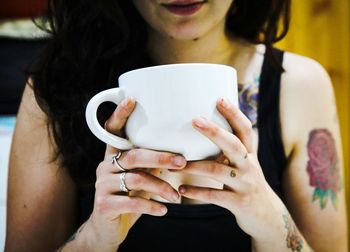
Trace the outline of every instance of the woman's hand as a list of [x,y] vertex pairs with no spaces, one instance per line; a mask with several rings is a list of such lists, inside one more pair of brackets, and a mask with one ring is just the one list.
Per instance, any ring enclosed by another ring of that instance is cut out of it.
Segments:
[[197,118],[193,120],[193,126],[213,142],[220,147],[224,155],[225,159],[221,161],[222,157],[215,161],[202,161],[190,162],[185,168],[177,172],[182,172],[212,178],[224,184],[223,190],[185,185],[179,186],[179,193],[186,197],[222,206],[230,211],[235,215],[238,224],[245,232],[253,237],[264,239],[265,235],[273,235],[274,227],[273,223],[276,222],[276,214],[284,210],[284,205],[270,187],[265,179],[257,158],[257,154],[255,150],[253,136],[254,135],[251,123],[238,108],[224,99],[220,99],[217,103],[217,107],[220,113],[227,119],[233,130],[234,134],[223,129],[214,123],[204,118]]
[[[83,230],[79,231],[87,243],[88,250],[99,251],[116,251],[119,246],[125,239],[129,230],[141,215],[145,213],[156,216],[161,216],[167,213],[167,209],[163,204],[150,200],[150,193],[158,195],[167,200],[173,202],[177,200],[179,196],[178,192],[168,183],[154,176],[162,169],[181,169],[186,165],[186,161],[184,157],[169,153],[159,152],[143,149],[135,149],[123,152],[116,162],[111,161],[120,151],[110,146],[107,146],[104,161],[100,163],[96,171],[97,177],[95,198],[93,211]],[[117,108],[105,125],[106,129],[110,132],[122,136],[123,132],[122,130],[135,105],[135,100],[130,98],[123,101]],[[130,192],[122,191],[123,187],[120,175],[124,172],[122,169],[127,170],[124,179],[125,185]]]

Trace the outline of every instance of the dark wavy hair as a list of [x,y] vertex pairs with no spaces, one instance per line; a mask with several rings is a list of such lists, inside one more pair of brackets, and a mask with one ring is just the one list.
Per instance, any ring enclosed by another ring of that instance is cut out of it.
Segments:
[[[95,181],[95,170],[99,162],[103,159],[105,144],[98,140],[89,130],[85,121],[85,108],[90,98],[99,91],[115,86],[117,78],[123,72],[140,67],[154,65],[147,54],[146,46],[147,36],[147,25],[135,8],[130,0],[48,0],[48,12],[46,21],[49,27],[46,31],[50,33],[47,45],[29,73],[32,80],[34,93],[37,101],[42,110],[47,114],[49,130],[56,144],[56,152],[53,160],[58,161],[61,166],[67,168],[71,176],[79,186],[90,185]],[[272,47],[273,43],[283,38],[288,30],[289,22],[290,0],[234,0],[228,15],[226,25],[228,30],[233,34],[253,43],[262,43],[266,45],[268,58],[273,61]],[[111,114],[114,107],[109,104],[100,107],[98,115],[100,122],[104,122]],[[282,71],[282,66],[275,61],[275,65]]]

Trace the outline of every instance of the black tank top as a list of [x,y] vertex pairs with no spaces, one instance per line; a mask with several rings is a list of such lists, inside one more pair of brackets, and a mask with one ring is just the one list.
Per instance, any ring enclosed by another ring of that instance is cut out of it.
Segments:
[[[227,210],[218,206],[210,204],[190,205],[167,203],[163,203],[167,206],[168,210],[167,215],[160,217],[156,217],[143,214],[130,230],[127,237],[118,250],[123,252],[150,251],[154,252],[167,251],[176,251],[189,252],[198,251],[202,252],[209,251],[231,251],[251,251],[251,241],[250,236],[243,232],[237,224],[234,215]],[[269,184],[276,193],[281,197],[281,178],[283,170],[286,164],[286,159],[281,137],[279,111],[279,99],[281,74],[279,70],[272,65],[265,54],[259,84],[257,126],[259,135],[258,152],[258,157],[266,179]],[[94,191],[92,190],[80,195],[80,222],[85,221],[92,212],[94,196]],[[283,52],[274,48],[273,52],[279,62],[283,62]]]

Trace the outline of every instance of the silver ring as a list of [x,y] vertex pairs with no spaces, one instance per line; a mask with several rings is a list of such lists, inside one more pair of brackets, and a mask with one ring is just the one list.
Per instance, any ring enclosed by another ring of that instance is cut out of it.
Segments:
[[125,181],[125,177],[127,173],[128,172],[122,172],[122,174],[121,172],[119,176],[120,178],[120,183],[121,181],[120,186],[121,191],[125,192],[129,192],[131,190],[127,188]]
[[112,158],[112,164],[113,164],[119,169],[124,172],[128,171],[126,170],[128,169],[123,168],[118,161],[119,157],[120,158],[122,154],[123,153],[119,150],[118,154],[114,155]]

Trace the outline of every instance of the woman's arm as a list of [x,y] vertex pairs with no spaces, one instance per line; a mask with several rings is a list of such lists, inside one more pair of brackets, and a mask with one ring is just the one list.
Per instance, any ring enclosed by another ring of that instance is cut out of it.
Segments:
[[59,247],[73,233],[76,226],[75,212],[76,210],[76,192],[74,184],[66,170],[58,166],[55,162],[51,162],[54,146],[49,136],[46,124],[46,116],[37,105],[31,88],[27,84],[17,118],[17,121],[11,151],[8,185],[7,224],[6,251],[53,251]]
[[[296,57],[292,60],[288,53],[284,63],[287,73],[283,75],[281,98],[282,134],[289,163],[283,178],[286,205],[274,192],[265,179],[254,146],[252,125],[247,117],[236,107],[225,99],[218,99],[217,110],[225,117],[235,133],[231,133],[206,118],[197,118],[193,120],[193,127],[220,147],[226,159],[213,161],[209,160],[191,162],[180,172],[213,178],[225,185],[223,190],[187,185],[181,185],[178,192],[189,198],[211,203],[221,206],[231,211],[241,229],[252,237],[252,249],[257,252],[286,251],[347,251],[347,231],[343,188],[339,187],[341,179],[341,164],[340,141],[338,126],[334,121],[335,109],[332,100],[333,95],[329,79],[322,68],[314,62],[301,57]],[[312,174],[312,183],[310,187],[308,173]],[[328,166],[321,165],[328,162]],[[322,189],[327,189],[325,193]]]
[[[342,174],[343,166],[340,134],[335,101],[331,82],[325,70],[316,62],[306,58],[292,54],[286,53],[284,65],[287,71],[283,76],[281,90],[281,120],[283,137],[286,152],[289,156],[289,164],[285,172],[282,183],[284,192],[285,203],[298,228],[312,248],[316,251],[347,251],[347,224],[343,178]],[[289,235],[292,231],[286,227]]]
[[[52,161],[54,145],[49,136],[46,126],[46,118],[35,101],[32,90],[26,87],[18,116],[11,156],[9,180],[8,224],[6,246],[6,251],[116,251],[127,235],[129,230],[142,214],[147,214],[157,216],[163,216],[167,210],[163,204],[150,200],[150,194],[155,194],[169,201],[176,201],[179,195],[171,185],[155,176],[162,169],[182,169],[186,164],[184,157],[171,153],[140,149],[135,149],[123,152],[119,159],[119,165],[129,171],[124,181],[132,192],[126,193],[121,191],[121,175],[123,171],[111,160],[120,151],[109,146],[106,147],[105,158],[101,157],[101,161],[96,170],[96,175],[94,208],[88,220],[77,231],[76,220],[76,189],[66,170],[60,167]],[[113,134],[121,134],[128,117],[132,112],[136,104],[134,99],[126,98],[116,109],[106,124],[106,128]]]

